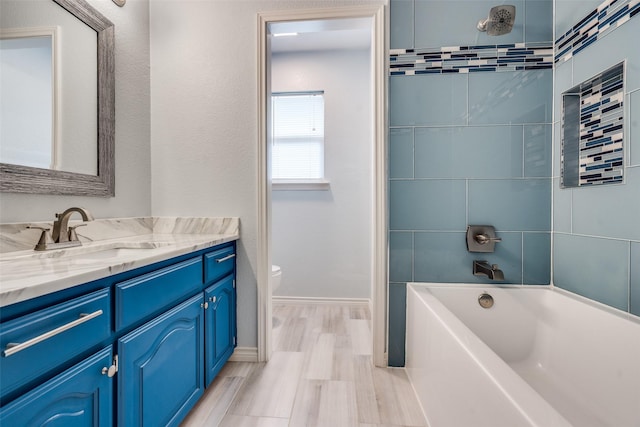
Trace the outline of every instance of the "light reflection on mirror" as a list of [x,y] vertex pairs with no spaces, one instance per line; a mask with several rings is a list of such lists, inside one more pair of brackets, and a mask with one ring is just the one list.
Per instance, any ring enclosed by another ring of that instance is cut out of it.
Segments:
[[57,125],[54,115],[54,105],[56,97],[55,62],[55,33],[57,26],[45,29],[25,29],[21,31],[1,31],[0,37],[0,122],[0,162],[43,168],[56,169],[56,136]]
[[[97,32],[51,0],[2,0],[0,18],[0,33],[2,40],[0,55],[0,163],[5,163],[93,175],[97,175]],[[36,32],[53,28],[57,29],[49,38],[48,66],[44,64],[47,54],[46,39],[38,36]],[[17,55],[23,60],[19,64],[14,61]],[[20,44],[21,52],[16,55]]]

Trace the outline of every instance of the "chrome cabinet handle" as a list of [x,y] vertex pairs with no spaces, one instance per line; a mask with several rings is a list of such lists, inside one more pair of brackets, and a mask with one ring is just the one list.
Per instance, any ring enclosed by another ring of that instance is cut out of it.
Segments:
[[217,299],[216,296],[212,296],[214,297],[210,297],[209,300],[210,302],[215,303],[216,303]]
[[216,262],[219,263],[224,262],[228,260],[236,257],[236,254],[234,253],[220,259],[216,259]]
[[36,344],[51,338],[65,331],[69,330],[103,314],[103,310],[101,309],[89,314],[81,313],[77,319],[52,330],[44,333],[40,335],[22,343],[8,343],[5,350],[1,353],[3,357],[7,357],[26,349]]
[[101,371],[102,375],[106,375],[110,378],[114,377],[115,375],[118,371],[118,355],[113,356],[113,363],[109,366],[107,367],[103,367]]

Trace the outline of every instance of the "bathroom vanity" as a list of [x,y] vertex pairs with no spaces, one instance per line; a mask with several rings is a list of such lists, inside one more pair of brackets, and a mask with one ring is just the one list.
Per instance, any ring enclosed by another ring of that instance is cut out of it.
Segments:
[[187,233],[174,223],[172,233],[166,233],[167,220],[143,219],[151,228],[151,233],[92,242],[79,248],[46,253],[17,252],[0,254],[0,394],[1,398],[0,425],[41,425],[53,420],[64,425],[102,426],[127,425],[178,425],[230,357],[236,345],[236,241],[238,237],[237,218],[220,228],[191,230]]

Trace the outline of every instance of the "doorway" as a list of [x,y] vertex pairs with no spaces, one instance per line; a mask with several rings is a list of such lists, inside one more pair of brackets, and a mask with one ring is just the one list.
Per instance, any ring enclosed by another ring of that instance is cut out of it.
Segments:
[[[271,130],[271,76],[272,44],[274,28],[282,32],[295,33],[292,29],[321,25],[326,26],[335,21],[344,24],[364,19],[370,23],[370,53],[371,75],[370,94],[372,107],[369,112],[371,126],[369,166],[371,178],[366,191],[370,192],[370,244],[367,255],[368,259],[372,318],[373,358],[375,366],[386,366],[387,284],[386,193],[385,189],[386,177],[385,142],[386,130],[385,109],[386,79],[385,70],[384,5],[315,10],[272,12],[259,14],[259,82],[258,213],[258,355],[259,361],[267,361],[271,354],[272,309],[271,304],[272,227]],[[298,42],[291,38],[289,44]]]

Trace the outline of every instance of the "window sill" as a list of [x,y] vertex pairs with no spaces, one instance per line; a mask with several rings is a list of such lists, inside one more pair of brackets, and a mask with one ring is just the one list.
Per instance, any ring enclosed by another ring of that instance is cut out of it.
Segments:
[[326,191],[330,189],[330,182],[324,179],[272,179],[272,190],[277,191]]

